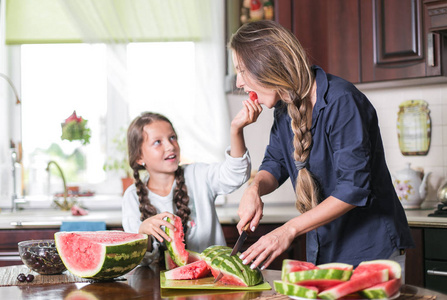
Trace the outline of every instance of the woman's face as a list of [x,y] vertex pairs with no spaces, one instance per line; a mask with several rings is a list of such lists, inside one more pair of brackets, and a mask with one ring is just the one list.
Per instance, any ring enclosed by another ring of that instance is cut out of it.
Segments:
[[141,149],[142,155],[138,163],[141,164],[144,162],[147,170],[151,176],[155,173],[165,173],[170,175],[177,170],[180,159],[180,149],[175,131],[169,123],[164,121],[156,121],[144,126],[145,138]]
[[232,51],[232,55],[233,63],[237,73],[236,86],[238,88],[244,89],[245,92],[253,91],[257,94],[259,103],[264,105],[269,108],[273,108],[280,99],[278,93],[274,90],[266,88],[260,85],[257,81],[245,68],[245,66],[241,65],[237,55],[235,51]]

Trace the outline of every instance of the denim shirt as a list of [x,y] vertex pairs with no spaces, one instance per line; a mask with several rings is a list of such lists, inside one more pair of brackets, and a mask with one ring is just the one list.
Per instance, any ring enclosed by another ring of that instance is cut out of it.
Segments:
[[[387,259],[394,250],[409,248],[414,246],[404,210],[396,194],[386,162],[376,111],[365,95],[352,84],[338,77],[325,73],[319,66],[312,66],[316,76],[317,98],[312,114],[312,147],[306,167],[313,175],[320,189],[321,201],[332,196],[356,207],[339,218],[308,233],[306,238],[307,260],[317,264],[333,262],[341,262],[356,265],[363,261],[377,259]],[[280,100],[275,107],[274,118],[270,138],[260,170],[269,171],[277,180],[280,185],[290,177],[294,187],[298,172],[295,166],[293,155],[293,133],[291,127],[291,120],[287,112],[287,106]]]

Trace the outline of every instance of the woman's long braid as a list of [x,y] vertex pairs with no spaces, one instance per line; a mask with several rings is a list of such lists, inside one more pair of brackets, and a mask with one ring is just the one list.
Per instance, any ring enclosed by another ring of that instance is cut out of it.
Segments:
[[185,184],[184,172],[182,167],[180,165],[175,173],[176,183],[176,187],[174,191],[173,200],[177,208],[176,216],[177,214],[182,220],[183,229],[186,234],[187,231],[187,222],[189,218],[191,211],[188,206],[189,202],[189,197],[187,192],[187,188]]
[[[292,119],[291,126],[294,133],[294,138],[293,142],[295,151],[294,152],[294,160],[301,162],[305,162],[309,157],[312,141],[312,136],[309,128],[307,119],[308,105],[305,104],[311,100],[307,99],[301,100],[295,97],[295,100],[288,104],[288,112]],[[318,204],[317,189],[315,182],[307,168],[302,168],[298,173],[295,190],[296,194],[296,208],[302,213],[306,212]]]

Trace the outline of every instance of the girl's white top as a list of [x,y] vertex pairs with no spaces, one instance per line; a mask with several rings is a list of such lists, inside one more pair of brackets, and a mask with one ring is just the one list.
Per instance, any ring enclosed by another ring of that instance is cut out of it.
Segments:
[[[190,200],[188,205],[191,210],[190,218],[188,222],[188,229],[185,233],[185,241],[188,249],[195,251],[200,253],[209,246],[214,245],[226,245],[221,225],[220,225],[215,207],[215,201],[217,196],[231,193],[240,187],[249,179],[251,170],[251,162],[248,150],[242,157],[234,158],[229,155],[230,147],[225,150],[225,161],[218,163],[194,163],[184,166],[184,172],[185,182]],[[139,201],[136,190],[135,183],[124,192],[122,207],[122,224],[125,232],[138,233],[142,221],[140,220]],[[175,181],[169,195],[163,197],[149,191],[148,196],[152,205],[157,208],[157,213],[168,212],[175,213],[177,210],[173,201],[173,192],[176,184]],[[142,264],[150,264],[159,260],[160,250],[159,252],[160,242],[154,238],[152,238],[153,251],[146,254]],[[142,181],[147,185],[148,176]]]

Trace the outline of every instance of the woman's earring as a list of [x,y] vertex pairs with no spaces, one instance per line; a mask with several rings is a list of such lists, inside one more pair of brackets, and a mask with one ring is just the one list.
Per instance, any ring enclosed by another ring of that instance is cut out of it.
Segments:
[[143,161],[142,166],[145,167],[145,163]]

